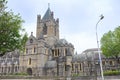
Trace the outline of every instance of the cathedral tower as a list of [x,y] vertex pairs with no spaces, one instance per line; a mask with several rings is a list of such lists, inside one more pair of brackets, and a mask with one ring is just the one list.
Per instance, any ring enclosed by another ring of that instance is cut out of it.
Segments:
[[[47,42],[48,42],[48,41],[52,43],[54,41],[59,39],[59,21],[58,17],[55,21],[54,14],[55,13],[51,12],[51,11],[49,7],[48,8],[42,19],[41,20],[41,16],[39,14],[37,17],[37,26],[36,33],[36,37],[39,38],[40,34],[43,34],[44,37]],[[53,41],[49,41],[49,39],[52,40],[53,38]]]

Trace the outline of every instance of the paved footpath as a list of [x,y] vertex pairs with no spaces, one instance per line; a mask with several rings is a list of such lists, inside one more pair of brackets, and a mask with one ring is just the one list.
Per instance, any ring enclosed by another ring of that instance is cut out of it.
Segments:
[[52,79],[0,79],[1,80],[54,80]]
[[[1,80],[54,80],[52,79],[0,79]],[[103,79],[106,80],[120,80],[120,79]],[[99,78],[98,78],[97,80],[103,80]],[[94,79],[89,79],[92,80]]]
[[[116,76],[104,76],[104,80],[120,80],[120,75]],[[99,76],[97,79],[98,80],[102,80]]]
[[[1,80],[54,80],[52,79],[0,79]],[[120,79],[104,79],[107,80],[120,80]],[[98,79],[96,80],[100,80],[102,79]]]
[[120,80],[120,79],[104,79],[107,80]]
[[[106,80],[120,80],[120,79],[103,79]],[[101,79],[96,79],[99,80],[103,80]]]

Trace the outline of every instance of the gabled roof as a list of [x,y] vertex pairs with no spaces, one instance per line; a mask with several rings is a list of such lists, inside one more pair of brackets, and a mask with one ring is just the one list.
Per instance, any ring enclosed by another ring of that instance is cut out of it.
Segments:
[[31,42],[32,40],[32,43],[36,44],[37,43],[37,39],[36,39],[34,35],[33,37],[33,32],[31,32],[31,34],[26,43],[26,45],[29,45]]
[[48,8],[45,14],[42,19],[43,20],[53,19],[52,18],[52,14],[50,13],[52,13],[49,7]]
[[55,42],[55,46],[67,46],[75,48],[74,47],[74,46],[66,40],[64,39],[60,39]]

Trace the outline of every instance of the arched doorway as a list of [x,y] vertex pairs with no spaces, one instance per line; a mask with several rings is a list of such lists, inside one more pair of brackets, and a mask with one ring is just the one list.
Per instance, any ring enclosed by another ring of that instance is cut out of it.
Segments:
[[32,68],[27,68],[27,71],[28,75],[32,75]]

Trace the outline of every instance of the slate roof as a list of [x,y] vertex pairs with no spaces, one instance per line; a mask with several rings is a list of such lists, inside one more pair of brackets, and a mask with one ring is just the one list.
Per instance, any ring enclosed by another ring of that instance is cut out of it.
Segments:
[[[92,49],[88,49],[84,51],[80,54],[74,54],[73,57],[72,62],[78,61],[82,61],[89,60],[89,61],[94,60],[98,60],[99,59],[98,48],[90,48]],[[101,54],[101,58],[105,58],[106,57],[102,54]],[[99,52],[101,53],[101,51]]]
[[33,36],[33,32],[31,32],[31,34],[28,39],[26,43],[26,45],[29,45],[31,41],[29,40],[32,40],[32,43],[37,43],[37,40],[35,36]]
[[52,14],[50,13],[52,13],[50,9],[51,8],[48,8],[45,14],[42,19],[42,20],[46,21],[47,20],[52,19]]
[[20,52],[19,54],[18,50],[16,50],[12,52],[9,52],[2,57],[0,57],[0,64],[3,65],[10,64],[8,65],[17,64],[15,65],[19,64],[19,58]]
[[67,56],[72,56],[72,54],[69,48],[67,50]]
[[74,54],[72,58],[72,62],[79,61],[84,61],[85,59],[85,55],[81,54]]
[[98,48],[92,48],[91,49],[87,49],[81,53],[85,53],[92,52],[95,51],[93,52],[97,51],[98,53]]
[[66,40],[65,39],[61,39],[57,41],[56,40],[55,46],[66,46],[75,47],[73,45]]
[[49,60],[51,61],[47,61],[45,65],[46,68],[55,68],[57,66],[57,62],[54,60]]
[[[99,58],[98,49],[99,48],[90,48],[92,49],[88,49],[82,52],[84,53],[81,54],[84,54],[88,57],[94,59],[98,59]],[[101,58],[105,58],[105,57],[102,53],[102,51],[100,51],[101,55]]]

